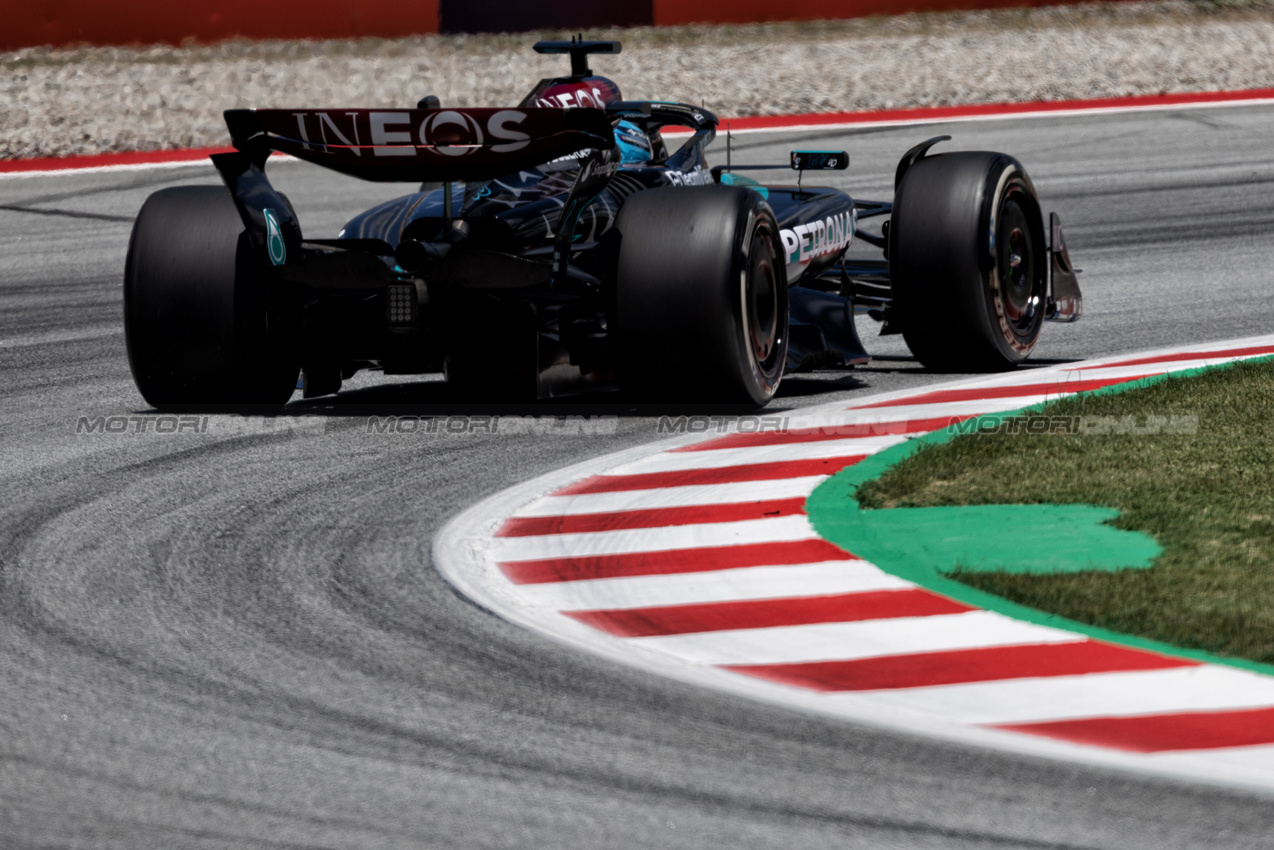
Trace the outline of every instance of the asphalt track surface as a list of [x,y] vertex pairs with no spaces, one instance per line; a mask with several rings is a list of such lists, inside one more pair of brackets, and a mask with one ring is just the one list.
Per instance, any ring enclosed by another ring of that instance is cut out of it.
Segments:
[[[565,464],[656,439],[655,417],[615,399],[501,412],[619,416],[611,435],[369,434],[368,415],[492,413],[447,405],[442,385],[379,377],[356,380],[336,401],[293,402],[284,419],[212,417],[204,434],[76,434],[79,418],[146,413],[129,377],[121,325],[121,277],[131,220],[148,192],[176,183],[216,181],[208,167],[0,180],[0,437],[4,500],[0,504],[0,842],[5,848],[836,847],[891,848],[1180,848],[1270,846],[1274,808],[1269,798],[973,749],[820,718],[674,683],[577,652],[508,624],[457,596],[430,565],[431,537],[449,518],[485,495]],[[950,131],[958,148],[1008,150],[1027,164],[1046,206],[1061,213],[1087,299],[1082,323],[1047,326],[1036,359],[1051,362],[1270,332],[1274,165],[1268,158],[1274,108],[1244,107],[1077,118],[1073,116],[803,135],[799,145],[850,149],[855,164],[836,180],[856,195],[888,198],[896,158],[915,141]],[[866,368],[790,379],[768,413],[947,379],[918,370],[896,337],[864,339],[880,358]],[[310,235],[333,235],[346,214],[396,192],[294,163],[272,168]],[[737,159],[783,162],[796,137],[735,136]]]

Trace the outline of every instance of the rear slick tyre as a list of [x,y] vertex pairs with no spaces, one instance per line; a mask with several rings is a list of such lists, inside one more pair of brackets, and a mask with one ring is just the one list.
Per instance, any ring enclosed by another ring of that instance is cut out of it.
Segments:
[[1027,359],[1037,342],[1047,305],[1047,253],[1043,221],[1035,191],[1023,167],[1009,155],[987,152],[959,152],[924,157],[908,168],[897,190],[890,227],[890,273],[896,308],[905,341],[918,360],[929,369],[940,372],[1005,370]]
[[284,406],[294,391],[300,367],[296,333],[299,311],[278,282],[270,280],[252,249],[240,217],[226,189],[214,186],[183,186],[152,193],[137,216],[128,250],[124,282],[125,330],[130,367],[138,389],[148,403],[159,409],[229,410]]
[[628,198],[615,224],[620,237],[613,333],[617,367],[622,387],[642,398],[661,401],[721,402],[758,406],[766,404],[776,392],[783,374],[788,344],[788,297],[779,230],[773,213],[761,195],[737,186],[651,189]]

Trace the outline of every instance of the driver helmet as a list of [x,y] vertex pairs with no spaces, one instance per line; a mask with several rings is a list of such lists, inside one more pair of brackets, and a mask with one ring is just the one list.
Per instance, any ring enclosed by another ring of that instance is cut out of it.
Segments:
[[650,162],[652,158],[652,146],[649,138],[645,131],[633,123],[626,120],[621,120],[616,127],[614,133],[615,141],[621,152],[623,164],[640,163]]

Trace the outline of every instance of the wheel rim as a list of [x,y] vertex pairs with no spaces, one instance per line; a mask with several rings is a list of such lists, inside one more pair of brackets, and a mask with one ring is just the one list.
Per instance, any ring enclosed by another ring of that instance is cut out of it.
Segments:
[[782,340],[782,332],[780,328],[780,287],[774,261],[775,255],[772,236],[767,227],[757,226],[753,234],[750,247],[747,277],[744,283],[748,342],[754,359],[761,371],[767,374],[772,371]]
[[1038,272],[1038,260],[1031,232],[1030,221],[1017,199],[1017,192],[1011,192],[1003,203],[996,232],[996,259],[998,283],[996,293],[1006,328],[1019,340],[1024,342],[1032,339],[1041,317],[1044,297],[1042,276]]

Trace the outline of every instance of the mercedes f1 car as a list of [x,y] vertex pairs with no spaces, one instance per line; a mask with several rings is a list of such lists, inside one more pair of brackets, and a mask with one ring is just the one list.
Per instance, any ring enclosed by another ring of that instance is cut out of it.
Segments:
[[[1046,221],[1025,168],[1009,155],[987,152],[930,153],[942,136],[909,149],[898,164],[893,202],[856,200],[840,189],[804,185],[803,172],[847,167],[843,151],[793,151],[790,162],[768,167],[796,169],[797,185],[762,185],[737,164],[706,165],[705,150],[718,131],[717,117],[689,104],[624,100],[616,83],[589,70],[589,55],[620,52],[619,42],[573,41],[536,43],[537,52],[568,54],[571,74],[541,81],[517,107],[447,108],[431,96],[405,109],[234,109],[224,113],[235,150],[211,156],[226,186],[171,187],[151,195],[137,216],[128,251],[124,286],[127,345],[132,374],[145,400],[157,407],[283,405],[300,385],[306,398],[329,394],[361,368],[396,374],[443,373],[462,399],[528,400],[618,385],[636,398],[766,404],[787,371],[868,361],[855,329],[855,313],[870,313],[887,333],[900,333],[921,364],[943,372],[1010,368],[1030,355],[1045,320],[1074,321],[1082,301],[1056,215]],[[421,182],[420,190],[356,215],[334,239],[305,236],[293,208],[263,173],[273,150],[367,180]],[[856,238],[882,249],[873,259],[849,259],[847,249]],[[877,234],[858,227],[871,217],[884,222]]]

